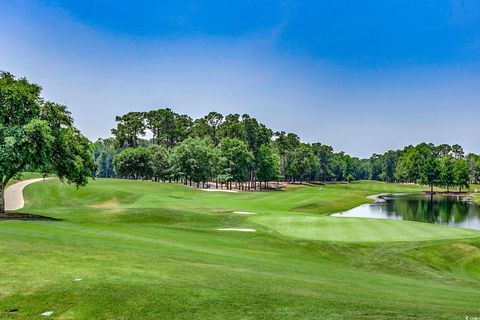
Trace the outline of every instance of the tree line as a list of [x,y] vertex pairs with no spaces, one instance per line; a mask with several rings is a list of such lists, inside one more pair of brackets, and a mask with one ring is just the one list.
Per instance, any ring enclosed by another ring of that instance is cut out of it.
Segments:
[[199,186],[213,181],[216,187],[247,189],[266,188],[269,181],[279,181],[292,182],[374,180],[389,182],[408,182],[429,185],[433,191],[433,186],[465,188],[471,183],[477,183],[480,179],[480,156],[473,154],[465,155],[461,146],[437,145],[424,143],[414,146],[408,146],[401,150],[391,150],[383,154],[375,154],[368,159],[360,159],[341,152],[337,152],[330,146],[319,143],[303,143],[295,133],[275,132],[249,115],[230,114],[225,116],[217,112],[211,112],[196,120],[187,115],[178,114],[168,108],[143,112],[132,112],[116,117],[117,126],[112,130],[113,137],[94,142],[94,154],[97,166],[95,175],[99,177],[115,177],[133,179],[152,179],[156,181],[172,181]]
[[408,182],[429,185],[432,191],[434,186],[462,189],[480,181],[480,156],[471,153],[466,155],[460,145],[436,145],[424,143],[399,150],[391,150],[383,154],[375,154],[368,159],[360,159],[341,152],[335,152],[331,146],[318,143],[303,143],[295,133],[275,132],[249,115],[231,114],[224,116],[214,111],[194,121],[190,116],[178,114],[167,108],[143,112],[130,112],[116,118],[117,125],[112,130],[113,137],[91,143],[74,125],[72,117],[66,106],[42,99],[40,86],[6,72],[0,72],[0,213],[4,212],[4,190],[12,179],[27,170],[56,174],[60,179],[79,186],[85,185],[90,177],[112,177],[177,182],[198,186],[213,182],[216,187],[254,190],[268,187],[267,182],[276,181],[296,182],[329,181],[349,181],[367,179],[389,182]]
[[415,146],[408,146],[401,150],[387,152],[382,155],[374,154],[369,160],[369,175],[371,179],[389,182],[403,182],[418,183],[430,186],[432,193],[434,186],[442,187],[447,189],[447,191],[454,187],[459,189],[468,188],[471,183],[479,183],[480,179],[480,156],[470,153],[466,155],[462,147],[457,144],[453,145],[443,144],[437,146],[433,144],[422,143]]

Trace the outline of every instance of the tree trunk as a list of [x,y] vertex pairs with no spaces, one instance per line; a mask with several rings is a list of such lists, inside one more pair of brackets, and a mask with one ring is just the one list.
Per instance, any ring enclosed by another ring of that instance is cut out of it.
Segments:
[[4,184],[1,184],[0,187],[0,213],[5,213],[5,205],[4,192],[5,188]]

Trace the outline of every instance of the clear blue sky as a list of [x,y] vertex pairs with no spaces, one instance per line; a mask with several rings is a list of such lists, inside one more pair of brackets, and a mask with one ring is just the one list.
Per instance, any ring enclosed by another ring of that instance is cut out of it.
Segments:
[[309,142],[319,141],[360,157],[425,141],[437,143],[461,143],[467,151],[480,152],[480,1],[470,0],[432,1],[428,0],[328,1],[70,1],[0,0],[0,68],[41,84],[48,99],[67,105],[73,113],[78,127],[92,139],[109,136],[115,116],[130,111],[166,107],[197,117],[214,110],[224,113],[249,113],[275,130],[293,131]]

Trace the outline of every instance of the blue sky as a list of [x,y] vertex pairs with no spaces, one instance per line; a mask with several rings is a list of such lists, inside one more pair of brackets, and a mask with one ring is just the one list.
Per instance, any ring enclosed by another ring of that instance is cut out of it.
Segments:
[[223,113],[249,113],[275,130],[293,131],[309,142],[319,141],[360,157],[425,141],[437,143],[461,143],[467,151],[480,153],[480,9],[480,2],[472,0],[432,1],[387,0],[369,1],[70,1],[0,0],[0,68],[41,84],[48,99],[67,105],[73,113],[78,127],[91,139],[108,136],[116,116],[132,110],[144,110],[168,106],[179,112],[198,117],[214,109]]

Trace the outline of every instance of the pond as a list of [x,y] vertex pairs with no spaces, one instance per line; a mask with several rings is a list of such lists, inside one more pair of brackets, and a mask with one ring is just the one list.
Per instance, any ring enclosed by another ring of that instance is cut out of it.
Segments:
[[344,212],[334,214],[331,216],[342,217],[379,218],[405,220],[454,226],[471,229],[475,229],[480,230],[480,205],[468,201],[464,201],[462,197],[456,196],[436,195],[406,194],[394,194],[390,195],[381,195],[376,198],[376,202],[360,206]]

